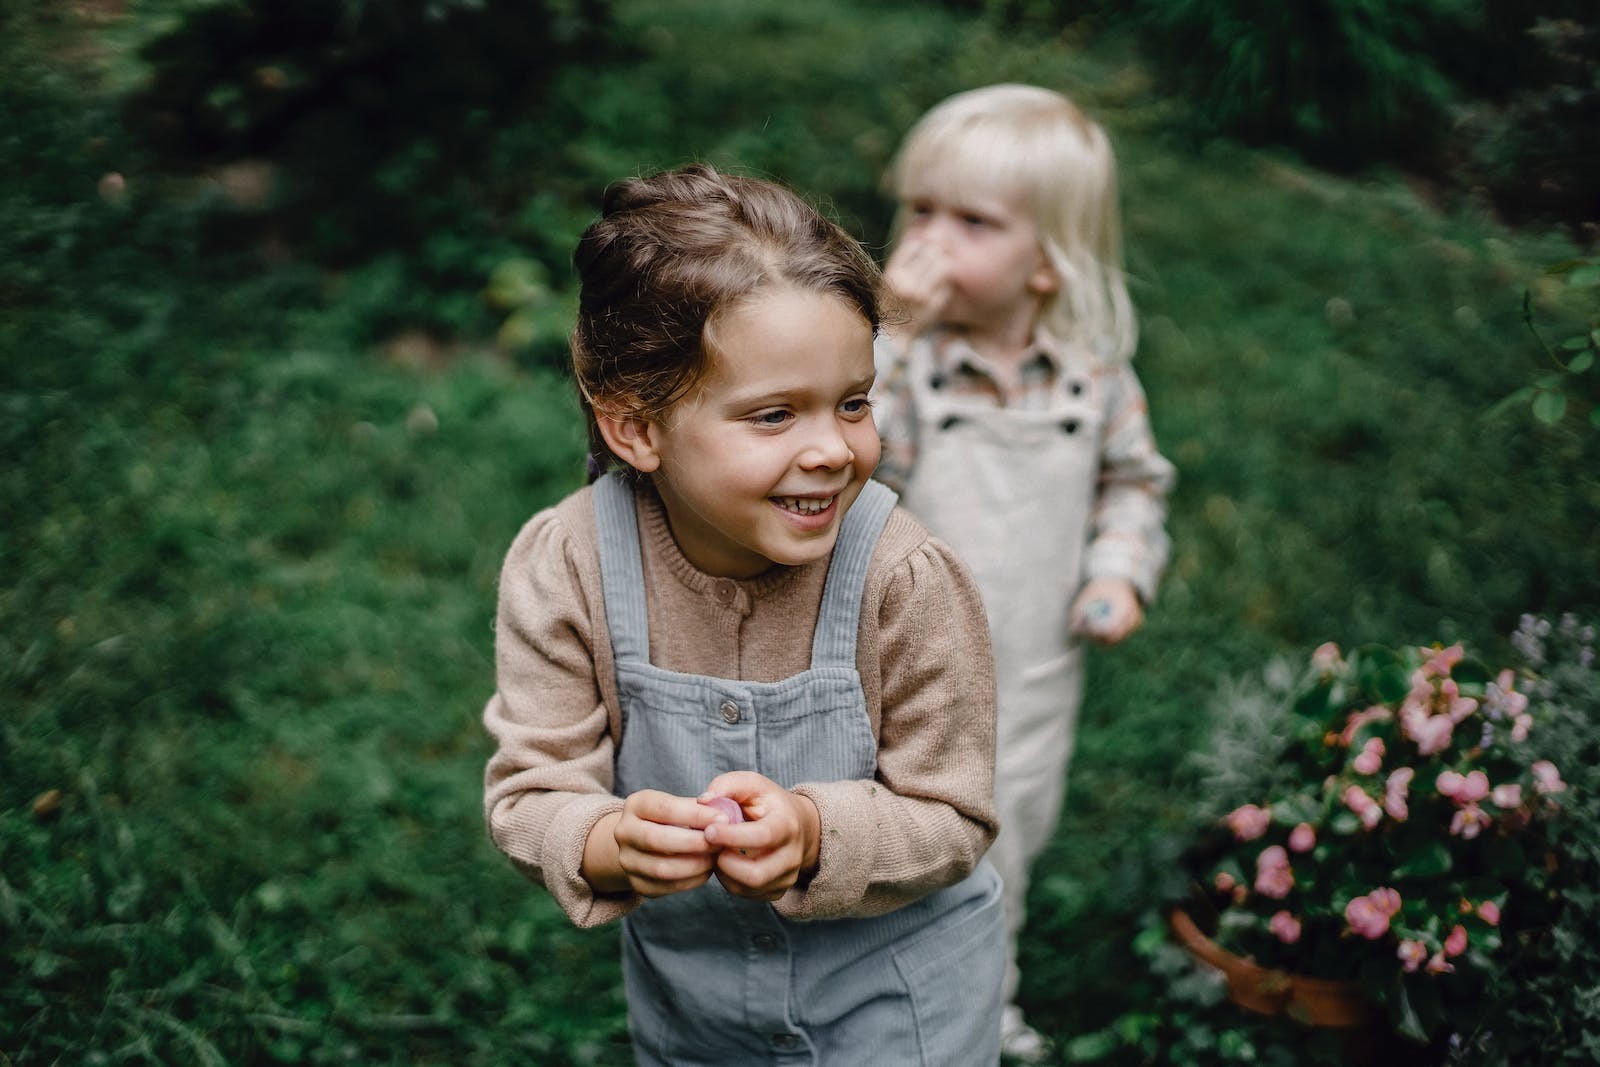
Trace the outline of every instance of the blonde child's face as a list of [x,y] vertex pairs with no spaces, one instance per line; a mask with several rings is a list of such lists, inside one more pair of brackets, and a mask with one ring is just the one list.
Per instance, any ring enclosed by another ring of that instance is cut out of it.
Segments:
[[687,559],[703,571],[723,577],[752,577],[776,564],[797,565],[823,558],[833,549],[841,521],[878,463],[880,444],[867,397],[874,378],[873,331],[856,309],[835,295],[778,287],[717,315],[710,370],[693,392],[650,426],[657,466],[654,474],[674,536]]
[[1020,198],[998,194],[968,193],[930,189],[917,190],[904,201],[905,228],[900,239],[900,250],[919,251],[935,263],[944,283],[944,300],[936,319],[943,325],[998,335],[1030,331],[1047,296],[1055,291],[1058,281],[1042,247],[1039,233]]

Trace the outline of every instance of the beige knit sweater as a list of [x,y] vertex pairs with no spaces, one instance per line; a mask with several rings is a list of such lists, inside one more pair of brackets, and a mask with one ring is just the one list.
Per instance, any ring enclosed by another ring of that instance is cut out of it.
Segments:
[[[787,918],[806,919],[882,913],[960,879],[974,868],[998,830],[992,798],[994,755],[994,686],[987,625],[978,591],[964,565],[906,512],[895,509],[875,550],[865,587],[856,658],[878,751],[876,780],[807,783],[795,787],[818,807],[822,829],[818,870],[805,886],[792,889],[773,906]],[[580,872],[586,837],[599,819],[623,806],[610,792],[621,720],[601,585],[595,517],[590,489],[583,489],[532,518],[517,537],[502,568],[496,635],[497,691],[485,707],[484,723],[498,747],[486,766],[485,809],[492,840],[525,873],[546,887],[576,925],[588,927],[616,919],[641,903],[635,895],[597,896]],[[637,494],[653,664],[668,670],[751,681],[776,681],[806,670],[828,562],[774,569],[749,581],[717,578],[696,570],[678,550],[659,498],[648,488]]]

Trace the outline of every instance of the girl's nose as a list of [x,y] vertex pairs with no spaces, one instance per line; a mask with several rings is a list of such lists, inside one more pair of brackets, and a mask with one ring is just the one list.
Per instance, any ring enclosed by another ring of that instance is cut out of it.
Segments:
[[808,469],[838,469],[853,461],[854,453],[833,419],[822,425],[808,442],[799,460],[802,467]]

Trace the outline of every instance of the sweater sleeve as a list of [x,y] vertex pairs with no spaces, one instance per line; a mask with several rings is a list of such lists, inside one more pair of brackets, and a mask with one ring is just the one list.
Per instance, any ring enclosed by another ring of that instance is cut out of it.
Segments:
[[808,883],[787,893],[775,906],[781,915],[802,919],[885,913],[962,879],[974,869],[999,829],[993,801],[995,694],[989,634],[979,591],[965,567],[948,547],[929,537],[896,564],[876,590],[869,584],[863,622],[868,659],[875,641],[875,680],[882,695],[876,778],[868,780],[803,784],[795,788],[818,806],[821,829],[818,869]]
[[495,640],[497,689],[484,710],[484,725],[497,745],[485,772],[485,812],[491,839],[523,873],[544,886],[576,925],[588,927],[616,919],[640,903],[629,895],[597,896],[580,871],[589,832],[605,814],[622,809],[622,801],[612,795],[614,742],[599,685],[594,643],[599,610],[585,594],[579,548],[556,508],[536,515],[518,535],[502,568]]
[[1116,368],[1107,382],[1107,422],[1101,449],[1098,490],[1092,512],[1084,563],[1084,579],[1111,577],[1128,580],[1146,603],[1151,601],[1168,558],[1169,542],[1165,528],[1166,496],[1175,480],[1174,466],[1158,452],[1149,419],[1145,395],[1130,365]]

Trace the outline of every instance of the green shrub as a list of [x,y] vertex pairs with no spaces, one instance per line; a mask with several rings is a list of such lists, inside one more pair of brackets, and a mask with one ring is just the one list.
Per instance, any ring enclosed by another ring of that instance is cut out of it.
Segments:
[[1432,40],[1470,19],[1471,5],[1463,0],[1412,0],[1403,4],[1377,0],[1309,0],[1303,3],[1277,3],[1270,0],[1141,0],[1137,25],[1155,62],[1156,71],[1192,105],[1203,126],[1253,142],[1287,144],[1320,163],[1345,166],[1412,154],[1436,140],[1451,87],[1429,54]]

